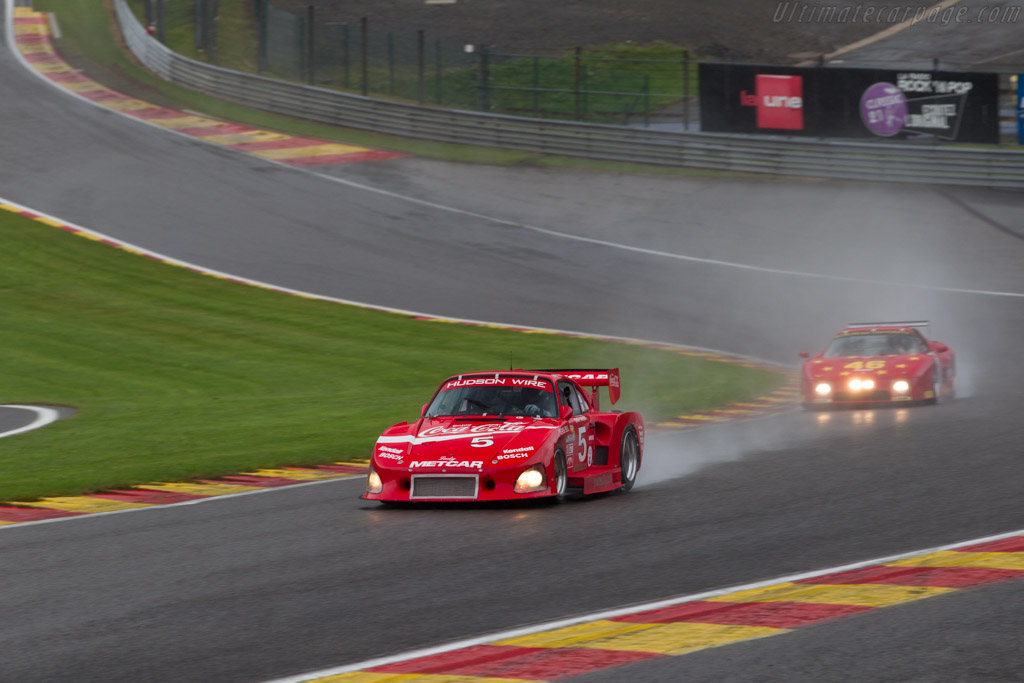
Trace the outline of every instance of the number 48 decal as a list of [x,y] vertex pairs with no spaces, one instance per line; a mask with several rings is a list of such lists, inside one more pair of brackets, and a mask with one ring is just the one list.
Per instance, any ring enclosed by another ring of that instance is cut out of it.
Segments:
[[885,367],[885,361],[879,360],[874,360],[865,362],[861,361],[856,361],[845,364],[843,369],[881,369]]

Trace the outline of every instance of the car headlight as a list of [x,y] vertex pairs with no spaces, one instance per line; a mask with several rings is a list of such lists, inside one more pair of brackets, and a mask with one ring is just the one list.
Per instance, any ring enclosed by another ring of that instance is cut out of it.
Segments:
[[892,385],[892,390],[895,392],[904,393],[909,391],[910,387],[909,383],[905,380],[896,380]]
[[816,394],[823,396],[830,394],[832,390],[832,388],[830,384],[823,382],[816,385],[815,390]]
[[382,481],[379,475],[375,470],[371,468],[368,473],[366,493],[372,494],[381,493],[383,486]]
[[849,388],[854,391],[865,390],[869,390],[875,388],[875,383],[873,379],[852,379],[849,384]]
[[546,490],[547,488],[545,471],[542,465],[535,465],[520,474],[514,486],[514,492],[519,493],[528,493]]

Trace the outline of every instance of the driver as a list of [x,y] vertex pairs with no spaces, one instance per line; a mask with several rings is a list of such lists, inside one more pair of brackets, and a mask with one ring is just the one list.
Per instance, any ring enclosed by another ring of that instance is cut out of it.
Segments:
[[540,417],[555,417],[555,395],[548,391],[540,389],[531,388],[524,390],[524,399],[526,403],[524,411],[527,416]]

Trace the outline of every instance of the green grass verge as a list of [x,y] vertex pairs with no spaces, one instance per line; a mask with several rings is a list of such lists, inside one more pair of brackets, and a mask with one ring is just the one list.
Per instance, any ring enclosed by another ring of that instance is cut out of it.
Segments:
[[407,316],[300,298],[208,277],[99,244],[7,212],[0,212],[0,304],[4,313],[4,352],[0,357],[4,402],[74,406],[78,414],[42,429],[3,439],[0,461],[0,501],[29,500],[46,495],[67,495],[158,480],[184,480],[287,464],[311,464],[367,457],[377,435],[389,424],[414,417],[440,381],[449,374],[507,367],[511,354],[522,367],[620,366],[623,378],[623,408],[643,410],[648,422],[758,396],[777,387],[784,379],[779,373],[702,360],[645,346],[416,320]]
[[581,170],[728,179],[773,180],[771,175],[736,172],[721,172],[653,165],[630,164],[545,155],[529,152],[423,141],[315,123],[259,111],[198,93],[164,81],[133,61],[116,38],[117,31],[109,0],[34,0],[36,10],[56,12],[63,36],[56,44],[63,56],[91,77],[108,86],[139,98],[166,106],[197,111],[207,115],[261,128],[321,139],[401,152],[421,157],[457,162],[512,166],[564,167]]

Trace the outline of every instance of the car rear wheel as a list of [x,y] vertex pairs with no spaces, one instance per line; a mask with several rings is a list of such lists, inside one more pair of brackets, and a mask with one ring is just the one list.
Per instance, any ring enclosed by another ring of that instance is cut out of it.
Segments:
[[622,484],[618,490],[624,492],[631,490],[635,482],[636,476],[639,469],[640,455],[638,440],[632,426],[626,428],[623,434],[620,452],[620,458],[621,480]]

